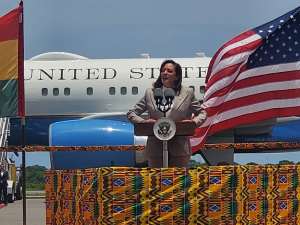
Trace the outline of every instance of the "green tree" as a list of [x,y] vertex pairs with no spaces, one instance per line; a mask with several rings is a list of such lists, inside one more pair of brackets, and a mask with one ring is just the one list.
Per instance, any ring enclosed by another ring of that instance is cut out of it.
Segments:
[[279,164],[282,165],[291,165],[296,164],[292,161],[286,160],[283,160],[279,161]]
[[34,166],[30,166],[26,167],[26,189],[33,190],[43,190],[44,188],[44,173],[47,168],[43,166],[35,165]]
[[200,166],[206,166],[206,163],[202,163],[198,161],[191,159],[189,162],[188,167],[191,168],[197,167]]

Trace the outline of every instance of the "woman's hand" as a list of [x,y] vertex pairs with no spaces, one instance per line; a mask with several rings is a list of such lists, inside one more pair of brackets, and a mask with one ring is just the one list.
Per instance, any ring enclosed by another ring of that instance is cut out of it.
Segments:
[[153,119],[149,118],[151,119],[147,119],[142,122],[144,123],[155,123],[156,121],[157,120]]
[[189,119],[184,119],[186,120],[182,120],[181,122],[184,122],[195,123],[193,120]]

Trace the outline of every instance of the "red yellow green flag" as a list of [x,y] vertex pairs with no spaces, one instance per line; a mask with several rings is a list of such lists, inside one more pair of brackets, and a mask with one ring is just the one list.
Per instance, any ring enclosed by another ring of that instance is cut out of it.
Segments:
[[9,12],[5,15],[0,17],[0,117],[25,116],[24,95],[24,48],[23,41],[24,43],[23,34],[23,3],[21,2],[19,6],[15,9]]

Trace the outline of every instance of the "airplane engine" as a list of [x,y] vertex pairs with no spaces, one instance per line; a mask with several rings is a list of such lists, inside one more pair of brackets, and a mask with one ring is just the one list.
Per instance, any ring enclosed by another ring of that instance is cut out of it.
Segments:
[[[73,120],[58,122],[51,124],[49,128],[49,146],[93,146],[116,145],[130,145],[135,143],[132,124],[128,122],[103,119],[89,119],[85,120],[79,119],[77,120]],[[52,169],[60,169],[87,168],[109,166],[135,166],[135,152],[127,151],[94,151],[96,152],[88,151],[58,151],[56,152],[52,152],[50,156],[51,165]]]

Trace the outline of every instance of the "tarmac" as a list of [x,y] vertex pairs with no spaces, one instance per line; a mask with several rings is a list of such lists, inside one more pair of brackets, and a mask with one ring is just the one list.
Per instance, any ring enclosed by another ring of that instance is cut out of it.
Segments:
[[[46,216],[45,199],[43,198],[35,198],[33,199],[27,199],[26,202],[26,212],[27,210],[26,216],[27,216],[26,220],[26,224],[29,225],[45,225],[46,223]],[[23,200],[18,200],[13,203],[9,203],[5,206],[4,204],[0,205],[0,224],[3,225],[23,225]]]

